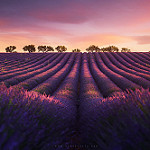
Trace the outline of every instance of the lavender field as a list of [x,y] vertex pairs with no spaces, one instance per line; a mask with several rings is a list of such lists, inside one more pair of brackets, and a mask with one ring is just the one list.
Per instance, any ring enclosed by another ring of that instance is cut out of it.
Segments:
[[30,149],[49,150],[91,150],[95,149],[100,150],[150,150],[150,61],[150,52],[110,52],[88,53],[68,53],[0,53],[0,118],[0,150],[26,150]]

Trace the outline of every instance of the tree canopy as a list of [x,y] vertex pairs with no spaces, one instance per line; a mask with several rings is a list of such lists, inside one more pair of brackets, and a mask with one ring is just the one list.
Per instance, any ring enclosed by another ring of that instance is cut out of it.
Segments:
[[131,52],[131,50],[127,48],[122,48],[121,52]]
[[10,46],[6,48],[5,47],[6,52],[11,52],[9,53],[15,52],[17,51],[13,51],[16,49],[16,46]]
[[115,46],[107,46],[109,47],[101,48],[102,53],[103,52],[119,52],[119,48]]
[[38,46],[38,52],[42,51],[44,53],[45,51],[45,53],[49,51],[54,51],[53,47],[49,46]]
[[95,52],[93,51],[97,52],[100,52],[100,48],[98,46],[92,45],[90,46],[85,50],[89,52]]
[[59,52],[64,52],[68,49],[64,46],[57,46],[55,49]]
[[29,53],[37,51],[36,50],[34,45],[27,45],[29,46],[24,46],[23,49],[24,51],[28,51]]

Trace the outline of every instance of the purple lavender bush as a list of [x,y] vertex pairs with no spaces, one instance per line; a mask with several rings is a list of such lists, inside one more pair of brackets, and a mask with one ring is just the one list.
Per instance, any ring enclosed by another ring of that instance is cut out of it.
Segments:
[[44,150],[54,150],[62,148],[58,145],[67,144],[74,129],[75,121],[75,116],[76,110],[72,102],[64,99],[63,100],[59,99],[59,100],[49,96],[41,95],[35,92],[29,92],[21,88],[17,87],[13,87],[7,88],[3,83],[0,87],[0,150],[29,150],[34,149],[39,150],[37,149]]
[[80,137],[83,145],[88,145],[87,150],[94,150],[90,145],[96,145],[98,150],[149,150],[150,146],[150,93],[148,89],[137,89],[133,92],[132,90],[127,90],[127,92],[123,92],[114,94],[114,96],[99,100],[92,101],[92,103],[89,101],[83,101],[79,108],[81,117],[80,118],[80,133],[81,133]]

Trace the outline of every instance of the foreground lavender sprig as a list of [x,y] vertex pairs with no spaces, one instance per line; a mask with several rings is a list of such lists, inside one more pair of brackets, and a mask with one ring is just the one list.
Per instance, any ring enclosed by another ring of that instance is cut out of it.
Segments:
[[75,108],[70,101],[63,99],[64,100],[59,100],[39,94],[35,92],[28,92],[21,88],[14,88],[10,87],[8,90],[4,84],[0,86],[0,149],[3,150],[10,149],[8,150],[37,149],[49,149],[54,150],[58,148],[54,146],[67,143],[69,137],[73,129],[75,118]]
[[[101,99],[101,101],[96,100],[90,101],[83,101],[80,106],[81,117],[80,119],[81,129],[80,127],[81,136],[83,144],[92,145],[97,145],[97,149],[108,150],[148,150],[150,147],[150,93],[148,89],[147,90],[141,89],[143,90],[136,89],[134,92],[130,90],[126,92],[118,93],[113,96],[114,97],[109,97],[105,99]],[[91,149],[90,146],[86,149]]]

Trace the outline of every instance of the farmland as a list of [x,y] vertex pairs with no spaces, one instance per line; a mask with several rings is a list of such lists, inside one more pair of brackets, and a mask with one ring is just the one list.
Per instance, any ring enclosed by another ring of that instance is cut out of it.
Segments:
[[150,127],[149,129],[150,121],[150,53],[146,52],[110,52],[88,53],[73,53],[69,52],[67,53],[0,53],[0,111],[2,118],[0,121],[0,134],[1,138],[0,145],[1,149],[50,149],[50,150],[57,149],[85,149],[89,150],[96,149],[113,150],[118,149],[122,150],[129,149],[145,149],[150,146]]

